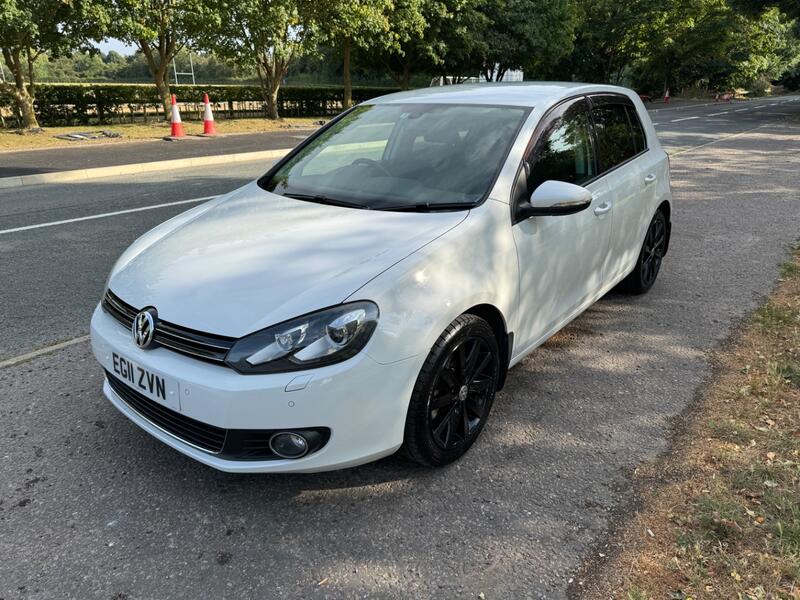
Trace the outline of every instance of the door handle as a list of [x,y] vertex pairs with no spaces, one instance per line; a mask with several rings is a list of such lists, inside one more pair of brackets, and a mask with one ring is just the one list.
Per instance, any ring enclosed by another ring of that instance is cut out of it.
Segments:
[[612,206],[610,203],[604,202],[604,203],[594,209],[594,214],[598,216],[600,216],[607,213],[611,210]]
[[644,179],[645,184],[649,184],[655,182],[656,178],[655,174],[652,173],[647,175]]

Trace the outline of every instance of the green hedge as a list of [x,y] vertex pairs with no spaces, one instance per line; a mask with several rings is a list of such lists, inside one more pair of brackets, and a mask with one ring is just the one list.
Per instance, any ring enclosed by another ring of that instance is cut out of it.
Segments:
[[[141,120],[149,113],[152,119],[161,105],[154,85],[144,84],[53,84],[45,83],[36,85],[36,111],[42,125],[66,125]],[[180,103],[200,103],[204,93],[208,93],[218,112],[222,111],[220,117],[257,116],[265,114],[259,86],[215,85],[172,85],[171,89]],[[278,102],[280,116],[324,116],[336,114],[342,110],[343,87],[284,86],[280,89]],[[354,87],[353,100],[359,102],[398,90],[390,88]],[[0,94],[0,105],[13,107],[11,97]]]

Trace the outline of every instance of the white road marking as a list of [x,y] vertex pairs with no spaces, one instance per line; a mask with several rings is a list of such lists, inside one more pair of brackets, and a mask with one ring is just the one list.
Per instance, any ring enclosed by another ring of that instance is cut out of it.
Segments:
[[728,114],[731,112],[729,111],[723,111],[725,112],[714,113],[707,115],[711,117],[716,116]]
[[766,107],[768,105],[759,105],[761,106],[757,106],[754,108],[758,109]]
[[0,368],[10,367],[33,359],[38,357],[85,341],[89,339],[90,335],[86,335],[52,345],[21,355],[2,361],[0,361]]
[[747,130],[719,138],[706,143],[672,152],[668,152],[669,156],[674,156],[692,151],[740,136],[766,126],[766,124],[762,124]]
[[0,230],[1,235],[42,228],[85,221],[98,219],[138,212],[186,204],[203,202],[217,197],[216,195],[197,198],[135,208],[74,218],[25,226],[3,230]]
[[695,116],[691,116],[693,117],[688,117],[677,119],[671,120],[672,123],[677,122],[695,119],[699,119],[701,117]]
[[733,112],[740,112],[745,111],[750,109],[748,108],[741,108],[743,109],[738,109]]

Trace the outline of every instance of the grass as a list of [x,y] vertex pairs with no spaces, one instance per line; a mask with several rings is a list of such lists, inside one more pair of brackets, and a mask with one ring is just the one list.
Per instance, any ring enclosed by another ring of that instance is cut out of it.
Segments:
[[[170,124],[165,122],[112,125],[78,125],[70,127],[46,127],[41,134],[21,135],[12,130],[0,129],[0,151],[28,150],[42,148],[65,147],[75,147],[87,145],[121,143],[128,141],[159,140],[170,133]],[[216,129],[219,134],[252,133],[280,130],[290,127],[312,127],[321,117],[314,118],[289,118],[278,121],[271,121],[267,119],[250,119],[216,120]],[[107,130],[119,133],[122,137],[83,141],[72,141],[57,139],[56,135],[78,132],[98,131]],[[184,129],[188,136],[203,133],[203,124],[199,121],[184,121]]]
[[745,600],[800,600],[800,250],[796,250],[792,261],[783,266],[780,284],[767,303],[758,310],[732,347],[717,354],[718,373],[706,389],[695,410],[675,438],[673,451],[657,462],[637,469],[643,508],[622,525],[612,542],[613,558],[595,566],[583,583],[579,597],[589,600],[615,598],[638,600],[740,599]]

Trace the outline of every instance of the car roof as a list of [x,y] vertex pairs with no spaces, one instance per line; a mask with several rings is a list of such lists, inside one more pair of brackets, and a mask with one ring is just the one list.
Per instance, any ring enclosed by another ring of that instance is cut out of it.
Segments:
[[524,82],[502,83],[461,84],[424,88],[390,94],[369,100],[364,104],[425,103],[500,105],[529,107],[550,105],[564,98],[583,94],[604,92],[619,93],[629,96],[636,95],[630,90],[616,86],[567,82]]

